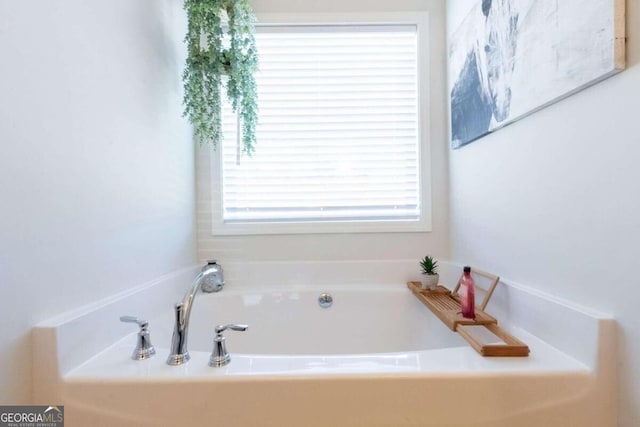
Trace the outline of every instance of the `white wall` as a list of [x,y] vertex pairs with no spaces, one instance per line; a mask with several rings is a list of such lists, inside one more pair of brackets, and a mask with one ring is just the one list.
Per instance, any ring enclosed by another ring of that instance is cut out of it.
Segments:
[[29,402],[31,391],[29,328],[37,322],[57,314],[151,280],[191,264],[195,261],[194,164],[190,130],[181,117],[180,73],[184,58],[182,44],[184,18],[180,2],[171,0],[27,1],[0,0],[0,285],[0,404],[21,404]]
[[[497,273],[506,278],[611,314],[619,321],[619,426],[634,427],[640,425],[640,276],[637,271],[640,237],[640,123],[637,116],[640,109],[640,0],[627,0],[628,69],[622,73],[450,154],[452,257],[454,261],[471,264]],[[449,0],[448,5],[448,29],[452,31],[470,1],[465,0]]]
[[[432,233],[387,233],[253,236],[213,237],[211,233],[210,176],[209,149],[201,149],[198,158],[198,229],[199,259],[204,260],[210,258],[239,261],[246,260],[360,260],[417,259],[428,253],[444,258],[448,253],[449,232],[448,217],[448,200],[446,127],[445,122],[446,113],[441,107],[445,102],[446,91],[442,85],[430,83],[430,103],[432,108],[426,112],[432,125],[430,133],[432,194]],[[286,0],[253,0],[252,4],[256,13],[361,13],[382,12],[428,11],[430,34],[430,73],[432,82],[440,82],[445,80],[445,49],[444,2],[440,0],[400,0],[391,2],[384,0],[334,0],[312,1]]]

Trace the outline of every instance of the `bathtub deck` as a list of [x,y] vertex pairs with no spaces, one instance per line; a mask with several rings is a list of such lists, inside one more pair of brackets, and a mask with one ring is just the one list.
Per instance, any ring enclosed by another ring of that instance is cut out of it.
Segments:
[[528,358],[509,357],[496,359],[482,357],[469,346],[400,353],[344,355],[278,355],[232,354],[232,361],[227,367],[213,368],[208,366],[209,352],[191,352],[192,359],[183,366],[168,366],[165,362],[169,349],[159,347],[155,356],[145,361],[136,361],[129,359],[132,336],[126,338],[64,375],[64,381],[71,382],[98,380],[151,381],[176,378],[215,381],[248,378],[291,376],[304,377],[323,375],[353,376],[404,375],[425,377],[446,375],[467,376],[492,375],[496,374],[518,376],[568,374],[589,375],[588,367],[520,329],[518,336],[524,336],[531,345],[532,353]]
[[[165,365],[167,349],[160,349],[152,359],[141,362],[129,360],[130,339],[120,342],[63,376],[63,400],[68,409],[70,425],[86,425],[98,415],[105,425],[134,426],[211,425],[212,419],[225,421],[219,425],[242,426],[314,427],[339,426],[416,426],[471,425],[464,422],[474,418],[476,426],[563,427],[567,424],[549,422],[550,413],[556,419],[582,425],[589,420],[583,410],[585,391],[598,387],[592,373],[585,365],[532,337],[526,337],[534,345],[531,358],[483,358],[468,346],[414,352],[367,355],[293,356],[232,354],[232,363],[222,368],[212,368],[207,365],[209,353],[194,351],[188,364],[177,367]],[[462,409],[455,401],[467,401]]]

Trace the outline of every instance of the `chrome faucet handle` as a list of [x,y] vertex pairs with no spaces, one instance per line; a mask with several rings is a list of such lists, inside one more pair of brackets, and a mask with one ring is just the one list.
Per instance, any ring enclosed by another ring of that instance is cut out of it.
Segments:
[[149,323],[145,320],[140,319],[134,316],[121,316],[120,319],[121,322],[130,323],[134,323],[138,324],[141,328],[147,328]]
[[155,348],[151,343],[149,330],[148,329],[148,321],[132,316],[121,316],[119,321],[127,323],[136,323],[140,328],[137,338],[137,343],[131,358],[134,360],[145,360],[151,357],[155,354]]
[[240,331],[242,332],[247,330],[248,329],[248,325],[244,324],[229,324],[225,325],[216,325],[215,330],[216,334],[220,334],[226,330],[228,329],[236,331]]
[[213,341],[214,347],[209,362],[209,366],[214,367],[221,367],[226,365],[232,360],[226,348],[225,338],[222,333],[226,330],[241,331],[245,331],[248,329],[248,325],[242,324],[228,324],[226,325],[217,325],[215,328],[216,335]]

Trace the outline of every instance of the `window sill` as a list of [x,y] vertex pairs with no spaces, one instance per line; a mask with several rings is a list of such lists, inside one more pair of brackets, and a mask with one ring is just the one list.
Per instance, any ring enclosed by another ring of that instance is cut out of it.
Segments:
[[213,226],[212,235],[217,236],[250,235],[304,234],[336,234],[359,233],[384,233],[421,232],[431,232],[431,226],[430,221],[423,220],[419,221],[371,221],[365,222],[361,221],[353,222],[346,221],[326,222],[310,222],[266,223],[218,223]]

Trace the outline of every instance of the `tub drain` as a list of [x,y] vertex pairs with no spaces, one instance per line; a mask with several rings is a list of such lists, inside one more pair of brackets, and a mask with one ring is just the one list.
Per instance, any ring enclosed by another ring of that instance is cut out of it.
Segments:
[[327,308],[331,307],[333,300],[331,294],[326,293],[322,293],[318,298],[318,303],[321,307],[326,309]]

